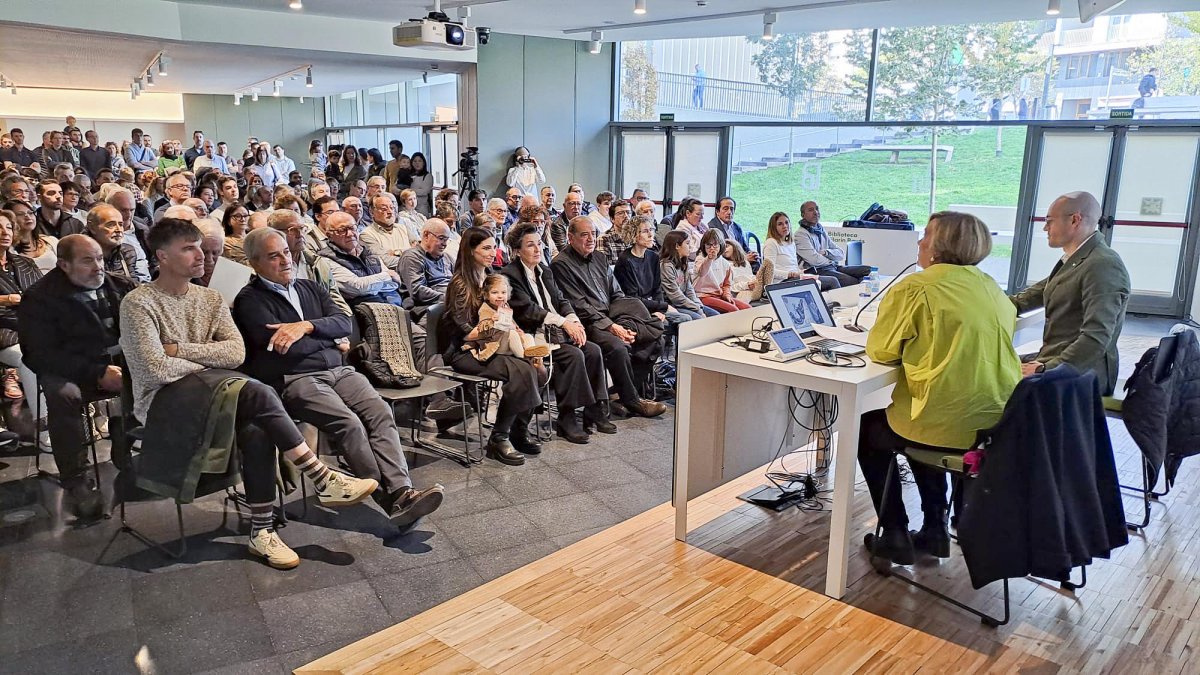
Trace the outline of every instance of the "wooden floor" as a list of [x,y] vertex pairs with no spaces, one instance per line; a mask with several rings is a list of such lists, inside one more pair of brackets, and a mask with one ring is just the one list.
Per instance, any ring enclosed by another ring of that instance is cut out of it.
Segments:
[[[735,500],[736,494],[763,482],[761,473],[750,474],[692,502],[692,533],[686,545],[673,540],[673,509],[664,504],[299,669],[297,673],[374,673],[429,672],[564,673],[709,672],[746,674],[776,672],[866,673],[898,672],[1147,673],[1200,673],[1200,582],[1197,493],[1189,487],[1200,477],[1200,460],[1185,462],[1178,487],[1155,508],[1153,525],[1110,559],[1090,566],[1088,585],[1071,596],[1053,583],[1029,579],[1012,580],[1013,618],[1009,625],[991,630],[973,617],[898,582],[875,574],[860,549],[851,556],[851,589],[842,602],[822,596],[828,514],[791,510],[777,514]],[[915,575],[963,600],[999,610],[999,583],[974,592],[966,581],[962,557],[915,567]],[[865,533],[873,521],[864,485],[859,483],[854,527]],[[1128,438],[1115,428],[1122,472],[1137,464]],[[1131,516],[1140,514],[1140,502],[1126,500]]]

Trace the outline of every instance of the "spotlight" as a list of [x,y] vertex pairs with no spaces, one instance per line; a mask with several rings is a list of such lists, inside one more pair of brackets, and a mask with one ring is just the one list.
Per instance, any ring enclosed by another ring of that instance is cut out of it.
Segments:
[[1059,16],[1061,9],[1061,0],[1049,0],[1049,4],[1046,13],[1049,16]]
[[647,13],[647,4],[646,0],[635,0],[634,5],[634,13],[639,15],[643,15]]
[[300,96],[299,99],[299,103],[304,103],[304,96]]
[[153,73],[148,70],[145,75],[146,81],[146,87],[152,87],[156,86],[153,77]]
[[131,83],[130,89],[131,93],[131,100],[136,100],[138,95],[138,91],[136,83]]
[[5,77],[1,73],[0,76],[0,89],[6,88],[7,86],[7,82]]
[[242,95],[239,93],[233,93],[233,101],[235,106],[241,106],[241,101]]
[[422,74],[422,79],[423,83],[427,84],[428,82],[428,71],[424,71]]
[[252,92],[252,101],[258,102],[259,98],[259,92],[257,88]]
[[16,95],[17,93],[17,88],[14,86],[12,86],[10,92],[12,95]]
[[275,80],[273,86],[273,90],[272,95],[275,97],[279,97],[281,92],[281,81]]
[[143,81],[142,77],[138,77],[134,79],[134,85],[137,90],[140,94],[143,90]]
[[592,54],[599,54],[602,49],[602,31],[592,31],[591,35],[591,39],[589,43],[589,52]]
[[774,31],[774,27],[777,17],[776,13],[770,12],[764,14],[763,21],[763,27],[762,40],[773,40],[775,36]]
[[313,81],[312,69],[311,66],[307,68],[306,81],[306,87],[311,88],[314,86]]
[[165,55],[161,55],[158,61],[158,74],[160,77],[164,77],[168,76],[167,68],[166,67],[169,62],[169,58]]
[[299,10],[303,8],[302,0],[289,0],[288,4],[289,8],[295,10]]

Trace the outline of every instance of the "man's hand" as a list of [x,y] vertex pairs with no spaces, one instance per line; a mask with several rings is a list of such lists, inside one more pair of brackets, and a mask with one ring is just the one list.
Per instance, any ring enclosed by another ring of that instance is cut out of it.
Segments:
[[314,330],[313,323],[306,321],[278,324],[267,324],[267,328],[276,330],[269,343],[269,349],[279,354],[286,354],[290,346]]
[[664,313],[662,312],[655,312],[654,311],[653,316],[657,318],[661,321],[665,323],[666,321],[666,317]]
[[581,347],[586,343],[586,333],[581,323],[574,321],[566,321],[562,327],[564,331],[571,340]]
[[120,392],[122,385],[122,372],[120,367],[110,365],[106,367],[105,373],[97,380],[97,385],[101,390],[111,392]]
[[1021,363],[1021,369],[1022,377],[1028,377],[1038,373],[1044,370],[1044,364],[1034,361],[1033,362]]
[[746,258],[748,262],[752,264],[758,262],[759,256],[757,252],[750,251],[746,253]]
[[631,344],[634,342],[635,334],[616,323],[614,323],[608,328],[609,332],[617,337],[627,344]]
[[403,282],[401,277],[394,269],[390,268],[385,268],[386,271],[391,279],[396,283],[403,286]]
[[350,344],[347,340],[343,342],[339,342],[335,345],[339,351],[344,354],[349,352],[350,348]]
[[20,304],[21,300],[21,295],[17,293],[5,295],[5,301],[8,306],[16,306]]
[[176,357],[178,352],[178,347],[177,343],[164,343],[163,347],[165,354],[169,357]]

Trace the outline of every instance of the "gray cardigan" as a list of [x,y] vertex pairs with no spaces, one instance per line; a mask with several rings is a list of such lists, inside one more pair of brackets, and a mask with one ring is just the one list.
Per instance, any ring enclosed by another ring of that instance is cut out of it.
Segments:
[[701,312],[701,304],[696,294],[689,275],[686,270],[681,270],[672,262],[664,258],[660,262],[661,282],[664,295],[667,301],[672,307],[686,309],[695,312]]
[[825,231],[813,232],[803,227],[801,222],[793,236],[795,242],[798,258],[802,264],[814,269],[824,268],[842,264],[845,259],[845,253],[836,245]]

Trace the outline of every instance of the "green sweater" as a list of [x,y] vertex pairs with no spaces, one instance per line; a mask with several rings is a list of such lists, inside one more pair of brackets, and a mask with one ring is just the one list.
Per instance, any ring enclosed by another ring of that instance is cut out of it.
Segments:
[[881,300],[878,317],[869,334],[866,348],[868,356],[876,362],[901,365],[903,371],[886,414],[893,431],[909,440],[940,447],[966,449],[973,444],[978,430],[989,428],[999,421],[1010,395],[1020,379],[1020,363],[1012,344],[1017,311],[993,279],[974,266],[937,264],[897,282]]

